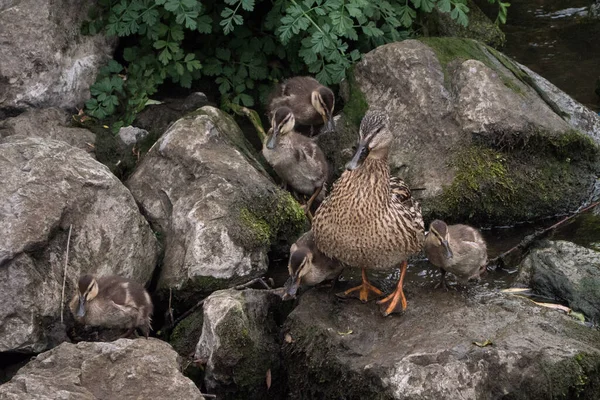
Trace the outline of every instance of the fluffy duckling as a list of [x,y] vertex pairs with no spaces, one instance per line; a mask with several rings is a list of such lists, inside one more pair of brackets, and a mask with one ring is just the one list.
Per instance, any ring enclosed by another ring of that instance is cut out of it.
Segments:
[[310,197],[305,207],[307,215],[311,221],[310,207],[315,199],[321,201],[326,193],[323,189],[329,173],[329,168],[323,152],[313,140],[294,131],[295,117],[291,109],[287,107],[281,107],[274,112],[272,120],[272,128],[263,145],[262,154],[281,179],[299,193]]
[[304,286],[314,286],[326,280],[337,280],[344,267],[341,263],[324,255],[315,245],[312,231],[308,231],[297,240],[290,248],[290,255],[288,263],[289,278],[285,285],[285,293],[282,299],[294,298],[299,287]]
[[335,105],[335,97],[332,90],[322,85],[315,79],[311,77],[302,76],[288,79],[278,86],[276,90],[271,94],[271,98],[268,106],[270,118],[275,111],[281,107],[289,107],[292,111],[295,117],[295,122],[300,125],[306,125],[311,126],[311,136],[313,131],[313,127],[325,124],[326,131],[330,132],[335,130],[335,126],[333,118],[333,113]]
[[441,270],[442,276],[440,284],[447,290],[445,278],[446,272],[451,272],[458,278],[464,282],[470,279],[478,279],[485,270],[487,262],[487,252],[485,240],[477,229],[469,226],[460,224],[448,226],[446,223],[440,220],[434,220],[430,225],[429,230],[424,245],[424,251],[430,262]]
[[110,328],[129,329],[122,337],[128,337],[133,334],[136,328],[140,328],[147,339],[151,328],[151,318],[153,311],[153,305],[149,294],[140,284],[119,276],[106,276],[97,278],[91,275],[84,275],[79,278],[77,291],[70,304],[70,310],[78,321],[89,326],[100,326]]

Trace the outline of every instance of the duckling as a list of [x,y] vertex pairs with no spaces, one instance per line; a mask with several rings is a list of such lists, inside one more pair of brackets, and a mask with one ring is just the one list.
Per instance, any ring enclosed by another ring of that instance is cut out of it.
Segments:
[[[395,291],[378,302],[384,316],[406,310],[407,304],[403,289],[403,283],[407,267],[407,258],[421,250],[424,238],[424,227],[419,204],[414,200],[407,185],[400,179],[390,177],[390,169],[387,161],[393,138],[387,115],[381,111],[369,110],[361,122],[357,149],[353,158],[346,166],[346,170],[334,184],[330,194],[321,204],[314,216],[312,228],[317,248],[329,257],[336,259],[349,266],[361,267],[362,271],[362,284],[341,294],[345,297],[358,290],[360,300],[367,302],[371,292],[381,296],[382,292],[368,281],[367,270],[389,270],[400,264],[401,272]],[[364,161],[360,162],[364,152],[368,153]]]
[[311,77],[302,76],[291,78],[283,82],[271,95],[268,108],[270,119],[272,115],[279,107],[289,107],[292,111],[295,117],[296,123],[300,125],[309,125],[311,128],[311,137],[315,126],[319,126],[325,124],[326,131],[331,132],[335,130],[333,115],[335,104],[335,97],[332,90],[322,85],[315,79]]
[[272,127],[263,145],[262,154],[281,179],[298,193],[310,196],[305,208],[308,218],[312,220],[310,209],[314,199],[321,201],[325,194],[324,186],[329,173],[329,168],[323,152],[313,140],[294,131],[295,117],[291,109],[287,107],[281,107],[274,112],[272,120]]
[[330,258],[319,251],[314,242],[313,231],[308,231],[299,238],[290,248],[290,255],[288,263],[289,278],[285,285],[285,293],[283,297],[284,300],[295,297],[297,291],[300,286],[314,286],[326,280],[334,280],[334,283],[340,275],[344,267],[339,261]]
[[460,224],[448,226],[446,223],[440,220],[435,220],[430,223],[429,232],[425,240],[424,249],[426,255],[432,264],[440,268],[442,275],[440,285],[447,289],[445,278],[446,272],[451,272],[458,278],[464,282],[470,279],[478,279],[486,269],[487,259],[486,243],[481,234],[477,229],[469,226]]
[[153,305],[149,294],[140,284],[119,276],[106,276],[97,278],[91,275],[84,275],[79,278],[77,291],[70,304],[70,310],[78,321],[89,326],[100,326],[110,328],[127,328],[128,330],[122,337],[128,337],[133,334],[136,328],[140,328],[147,339],[151,328],[151,318],[153,311]]

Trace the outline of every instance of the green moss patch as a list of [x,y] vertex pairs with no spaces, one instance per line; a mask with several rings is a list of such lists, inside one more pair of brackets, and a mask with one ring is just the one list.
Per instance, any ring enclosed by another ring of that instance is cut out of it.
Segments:
[[349,95],[349,99],[344,106],[344,115],[346,120],[358,128],[362,119],[367,111],[369,107],[365,96],[359,87],[354,74],[354,68],[353,68],[347,72],[347,78]]
[[549,392],[548,394],[550,399],[596,399],[600,398],[600,355],[596,354],[579,353],[573,357],[545,367],[546,375],[546,384]]
[[183,357],[190,357],[194,352],[202,332],[203,318],[203,309],[200,308],[180,322],[174,329],[169,338],[169,342],[178,353]]

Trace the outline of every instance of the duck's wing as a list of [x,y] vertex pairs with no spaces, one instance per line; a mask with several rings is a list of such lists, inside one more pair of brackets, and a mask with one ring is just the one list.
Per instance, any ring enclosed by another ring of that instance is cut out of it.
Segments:
[[318,170],[322,172],[321,178],[326,181],[328,173],[328,165],[323,153],[315,142],[311,140],[306,140],[294,147],[294,156],[296,163],[304,163],[315,167],[310,170]]
[[281,95],[286,96],[295,96],[293,95],[301,96],[305,94],[309,94],[316,88],[321,84],[315,79],[311,77],[293,77],[283,82],[281,86]]
[[424,224],[421,212],[420,204],[412,197],[411,191],[407,184],[401,179],[397,177],[390,177],[391,201],[399,210],[404,215],[404,219],[412,222],[414,228],[418,231],[423,232],[424,230]]

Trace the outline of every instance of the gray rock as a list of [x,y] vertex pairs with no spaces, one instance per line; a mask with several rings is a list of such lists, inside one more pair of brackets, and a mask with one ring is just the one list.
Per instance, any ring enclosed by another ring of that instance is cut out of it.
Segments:
[[[59,319],[62,282],[69,225],[72,226],[65,302],[71,299],[79,274],[86,272],[102,275],[115,273],[145,283],[150,281],[157,259],[157,241],[148,224],[141,215],[132,195],[109,170],[86,153],[63,142],[35,137],[11,136],[0,140],[0,256],[0,301],[4,306],[0,308],[0,351],[40,352],[57,344],[61,337],[53,338],[53,328]],[[65,310],[66,318],[70,317],[69,311]]]
[[590,7],[588,12],[588,16],[594,18],[600,18],[600,1],[595,1]]
[[279,354],[279,345],[275,339],[278,329],[273,317],[273,309],[281,303],[281,297],[263,290],[225,290],[215,292],[208,297],[203,305],[204,313],[204,323],[201,336],[196,348],[195,359],[206,364],[204,382],[209,392],[218,394],[224,398],[244,398],[261,399],[268,398],[266,380],[267,371],[271,371],[271,381],[273,385],[269,390],[271,394],[279,389],[274,386],[279,382],[282,371]]
[[50,351],[40,354],[17,373],[10,382],[0,386],[0,400],[44,400],[67,399],[96,400],[107,399],[131,400],[144,398],[162,400],[184,399],[197,400],[204,399],[199,390],[190,379],[183,376],[179,370],[177,353],[165,342],[153,338],[132,340],[122,339],[107,343],[99,343],[82,342],[75,344],[64,343]]
[[556,299],[567,303],[569,307],[576,311],[582,312],[589,318],[596,322],[600,321],[600,252],[565,241],[550,241],[533,249],[521,263],[517,282],[524,284],[533,289],[538,294]]
[[124,144],[128,146],[137,143],[145,138],[149,133],[149,132],[143,129],[131,126],[129,126],[120,128],[119,132],[119,136],[121,140]]
[[70,114],[63,110],[56,108],[48,108],[46,109],[35,109],[29,110],[15,117],[0,121],[0,138],[15,135],[20,135],[30,137],[32,136],[58,140],[62,141],[91,153],[94,151],[95,136],[90,130],[68,126],[71,118]]
[[433,23],[429,26],[428,36],[444,36],[468,38],[475,39],[494,47],[497,48],[504,46],[506,39],[504,34],[498,25],[491,21],[472,0],[468,0],[467,5],[469,9],[468,18],[468,24],[465,28],[455,20],[451,18],[451,14],[442,12],[436,7],[432,11],[431,15]]
[[156,134],[162,135],[172,123],[185,115],[185,114],[207,105],[213,105],[204,93],[200,92],[195,92],[184,98],[165,99],[159,104],[149,105],[137,115],[134,125]]
[[529,85],[533,81],[509,59],[493,49],[473,40],[453,38],[425,38],[419,41],[409,40],[381,46],[367,54],[355,67],[347,85],[345,107],[335,135],[320,135],[319,142],[332,164],[335,173],[340,174],[353,151],[361,118],[368,107],[384,109],[388,112],[395,137],[389,160],[392,173],[405,179],[422,201],[425,217],[475,221],[482,224],[504,224],[569,211],[578,207],[586,198],[598,171],[598,147],[589,131],[578,131],[578,125],[571,125],[555,112],[556,105],[546,96],[542,99],[538,89]]
[[[596,372],[600,366],[600,332],[586,327],[557,311],[530,305],[529,300],[489,293],[476,296],[453,291],[437,291],[422,287],[414,288],[409,284],[407,289],[408,309],[403,316],[383,318],[375,304],[363,304],[357,301],[340,302],[324,291],[312,290],[301,296],[299,306],[290,314],[284,326],[284,333],[290,336],[282,348],[290,387],[289,399],[317,398],[322,399],[467,399],[471,400],[500,399],[600,398],[600,377]],[[493,343],[480,348],[474,342],[482,344],[488,340]]]
[[0,52],[2,59],[0,66],[0,108],[16,109],[50,107],[70,108],[81,107],[89,95],[89,87],[94,81],[98,69],[110,59],[116,44],[116,39],[110,39],[103,35],[89,36],[82,35],[80,30],[81,24],[87,17],[88,8],[93,3],[68,0],[53,1],[47,0],[22,0],[2,4],[0,8]]
[[151,149],[127,183],[145,215],[164,240],[165,254],[158,286],[159,292],[169,294],[169,288],[173,288],[174,299],[191,305],[203,294],[257,277],[267,271],[267,252],[275,239],[289,236],[291,241],[304,229],[305,219],[303,212],[289,194],[275,186],[256,160],[254,152],[245,140],[241,131],[229,116],[216,108],[205,106],[196,112],[174,123]]

